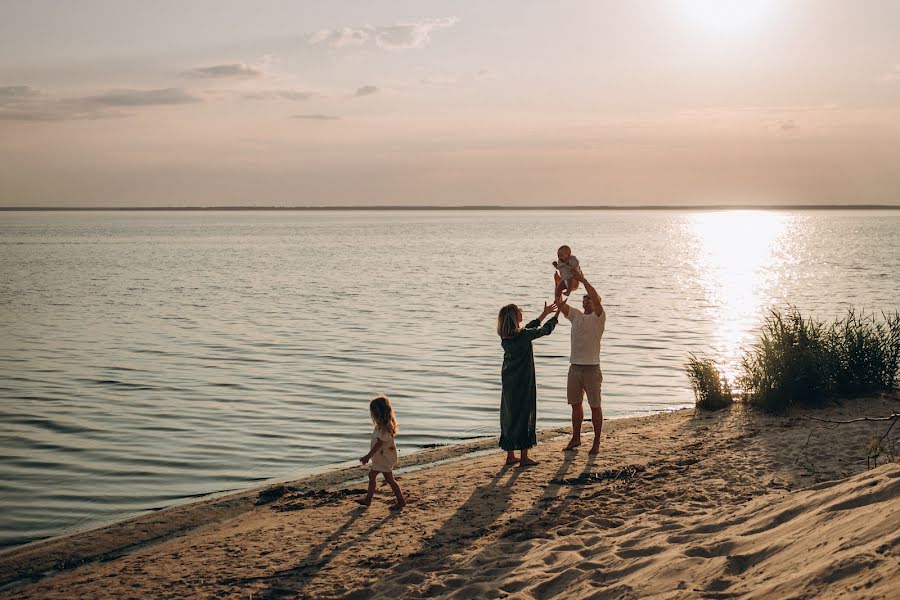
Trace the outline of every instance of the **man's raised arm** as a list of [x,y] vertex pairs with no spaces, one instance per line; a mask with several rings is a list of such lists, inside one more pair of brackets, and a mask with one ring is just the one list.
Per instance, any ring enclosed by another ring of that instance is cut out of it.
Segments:
[[600,296],[596,290],[584,276],[583,273],[576,272],[573,277],[584,285],[590,299],[594,308],[594,312],[599,316],[603,311],[603,309]]

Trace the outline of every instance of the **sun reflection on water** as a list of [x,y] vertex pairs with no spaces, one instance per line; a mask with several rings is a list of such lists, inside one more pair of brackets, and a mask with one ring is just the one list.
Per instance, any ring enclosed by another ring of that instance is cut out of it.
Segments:
[[708,298],[706,310],[715,327],[710,345],[727,378],[733,384],[738,374],[741,350],[753,342],[766,310],[778,301],[774,296],[786,262],[792,260],[786,251],[786,240],[795,216],[786,214],[757,211],[731,211],[687,215],[687,229],[696,242],[695,262],[700,283]]

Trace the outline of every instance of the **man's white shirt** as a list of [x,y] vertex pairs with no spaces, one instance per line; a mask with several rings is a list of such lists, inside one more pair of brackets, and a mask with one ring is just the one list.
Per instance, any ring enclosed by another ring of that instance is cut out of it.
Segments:
[[579,310],[570,306],[565,316],[571,323],[571,346],[570,363],[577,365],[599,365],[599,358],[601,347],[601,339],[605,329],[606,317],[605,309],[599,314],[593,313],[586,315]]

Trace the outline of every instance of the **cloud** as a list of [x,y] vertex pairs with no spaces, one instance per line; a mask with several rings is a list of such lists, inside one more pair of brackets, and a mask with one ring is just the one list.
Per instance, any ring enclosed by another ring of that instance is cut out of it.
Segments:
[[496,78],[495,74],[491,70],[485,69],[480,69],[474,72],[456,73],[433,74],[422,77],[418,82],[423,85],[440,87],[443,86],[451,86],[494,79]]
[[900,63],[897,63],[887,72],[882,75],[879,79],[883,82],[891,83],[900,81]]
[[380,89],[373,85],[365,85],[357,89],[355,93],[355,97],[361,97],[371,95],[377,93]]
[[324,43],[331,47],[336,49],[353,46],[359,46],[364,44],[369,40],[370,34],[366,29],[356,29],[346,27],[338,29],[323,29],[313,34],[308,40],[310,45],[316,45]]
[[460,21],[457,17],[427,19],[384,26],[345,27],[337,29],[322,29],[311,35],[307,40],[310,45],[327,45],[332,48],[338,49],[363,45],[372,40],[377,47],[388,50],[400,50],[420,48],[425,47],[431,40],[431,33],[438,29],[449,28]]
[[211,79],[234,78],[246,79],[251,78],[257,78],[263,75],[263,71],[255,67],[241,63],[233,63],[231,64],[223,64],[204,67],[200,67],[184,71],[179,75],[184,78],[197,79]]
[[305,101],[316,96],[315,92],[299,90],[279,89],[281,90],[262,90],[251,92],[242,93],[243,98],[249,100],[278,100],[301,101]]
[[131,116],[116,109],[168,105],[177,105],[200,102],[201,99],[191,95],[181,88],[173,88],[142,90],[129,89],[113,90],[95,95],[67,98],[54,98],[38,90],[25,86],[0,87],[0,120],[31,121],[51,121],[116,118]]
[[460,20],[456,17],[446,17],[448,18],[427,19],[411,23],[403,23],[385,27],[376,28],[375,37],[376,44],[381,48],[391,50],[421,48],[427,45],[431,40],[430,34],[433,30],[451,27]]
[[106,93],[83,98],[83,101],[103,106],[120,107],[150,106],[163,105],[174,105],[201,102],[199,98],[191,95],[181,88],[167,88],[163,89],[143,90],[128,89],[112,90]]
[[18,102],[22,100],[36,97],[41,95],[41,93],[30,86],[20,85],[15,86],[0,86],[0,106],[10,103]]
[[321,114],[298,114],[291,117],[296,119],[315,120],[323,121],[327,120],[339,120],[341,117],[337,116]]

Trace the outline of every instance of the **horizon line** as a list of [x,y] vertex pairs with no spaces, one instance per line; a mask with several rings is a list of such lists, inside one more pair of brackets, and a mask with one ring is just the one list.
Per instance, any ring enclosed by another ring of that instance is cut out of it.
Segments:
[[742,204],[729,205],[718,204],[702,204],[698,205],[568,205],[560,206],[542,205],[538,206],[470,205],[439,205],[435,206],[421,205],[400,206],[394,205],[311,206],[157,206],[121,207],[84,206],[62,207],[51,206],[19,207],[15,206],[9,207],[0,206],[1,212],[54,211],[58,212],[71,211],[176,211],[182,212],[195,211],[405,211],[456,211],[465,210],[488,211],[527,210],[805,210],[900,210],[900,205],[876,204],[785,204],[774,205]]

